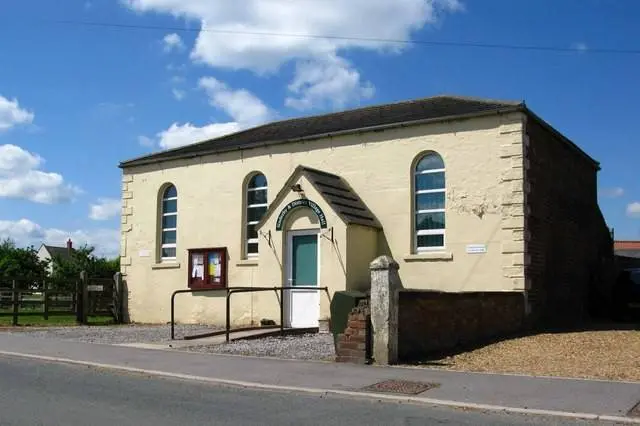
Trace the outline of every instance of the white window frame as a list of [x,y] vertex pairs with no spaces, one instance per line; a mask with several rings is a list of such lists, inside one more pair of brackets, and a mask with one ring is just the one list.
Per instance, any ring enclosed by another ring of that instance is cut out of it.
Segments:
[[[414,168],[413,179],[414,190],[413,199],[414,206],[413,221],[413,245],[416,253],[420,253],[438,251],[444,250],[446,246],[446,223],[445,228],[428,230],[418,230],[417,218],[419,214],[430,213],[444,213],[446,218],[446,168],[418,171],[416,170],[419,163],[426,157],[430,155],[440,155],[435,153],[422,155]],[[443,193],[445,196],[445,208],[435,209],[431,209],[417,210],[417,196],[423,194],[429,194],[431,193]],[[445,187],[439,189],[417,190],[417,176],[437,173],[445,173]],[[418,246],[418,237],[425,235],[442,235],[443,239],[443,246],[438,246],[422,247]]]
[[259,223],[259,221],[249,221],[249,209],[254,208],[260,208],[264,207],[268,208],[268,203],[254,204],[248,204],[249,199],[248,194],[251,192],[263,191],[262,190],[266,191],[268,201],[268,179],[267,182],[267,186],[257,187],[253,188],[249,188],[250,183],[256,176],[261,175],[266,178],[264,174],[260,173],[256,173],[249,178],[246,189],[247,198],[245,212],[246,218],[245,223],[245,227],[244,231],[245,235],[244,250],[246,258],[257,258],[259,255],[259,253],[249,253],[249,244],[259,244],[259,238],[248,238],[248,225],[255,225]]
[[[162,218],[160,234],[160,257],[162,262],[168,262],[175,261],[177,257],[177,203],[178,197],[172,197],[166,198],[165,195],[167,191],[172,185],[165,188],[163,192],[161,208],[162,212]],[[176,243],[164,243],[163,237],[165,231],[176,231]],[[176,227],[172,228],[164,228],[164,218],[169,216],[176,216]],[[164,209],[164,201],[172,201],[175,200],[176,202],[176,212],[166,213]],[[162,256],[164,248],[171,248],[176,249],[176,255],[172,257],[164,257]]]

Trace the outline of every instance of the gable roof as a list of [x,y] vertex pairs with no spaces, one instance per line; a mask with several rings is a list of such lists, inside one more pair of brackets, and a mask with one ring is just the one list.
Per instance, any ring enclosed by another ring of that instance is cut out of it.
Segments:
[[334,174],[303,166],[298,166],[287,180],[270,205],[262,219],[255,227],[260,229],[268,219],[280,205],[280,202],[289,191],[291,191],[291,186],[302,176],[306,177],[323,199],[329,205],[345,224],[356,224],[381,229],[379,222],[364,203],[343,178]]
[[[52,257],[57,257],[68,258],[70,254],[68,248],[66,247],[61,247],[46,245],[42,244]],[[73,248],[70,250],[74,250]]]
[[420,99],[365,107],[327,114],[277,121],[216,138],[120,162],[119,168],[126,168],[180,159],[190,158],[238,150],[262,147],[352,133],[387,129],[395,127],[422,124],[453,119],[459,119],[513,112],[523,112],[559,137],[563,142],[593,163],[599,169],[599,164],[567,138],[528,109],[523,101],[496,100],[445,95]]
[[163,161],[262,146],[273,145],[302,139],[315,138],[348,131],[372,129],[382,126],[450,117],[457,117],[482,113],[493,113],[512,110],[524,104],[519,102],[466,98],[453,96],[437,96],[428,98],[366,107],[328,114],[292,119],[270,123],[235,133],[193,144],[140,157],[119,163],[121,168],[130,167]]

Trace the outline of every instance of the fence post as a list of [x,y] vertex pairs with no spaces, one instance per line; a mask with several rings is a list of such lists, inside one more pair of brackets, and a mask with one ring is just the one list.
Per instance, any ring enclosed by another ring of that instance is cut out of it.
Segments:
[[79,296],[80,292],[80,288],[81,288],[78,280],[76,280],[75,283],[75,290],[73,294],[72,303],[73,308],[75,309],[76,315],[76,321],[77,323],[81,323],[81,301]]
[[88,316],[89,302],[87,282],[87,275],[86,271],[81,271],[80,276],[81,298],[81,319],[80,323],[86,325],[88,322]]
[[12,296],[13,312],[12,323],[13,327],[18,325],[19,303],[19,295],[16,280],[12,280],[12,289],[13,291]]
[[280,291],[280,335],[283,336],[284,334],[284,327],[285,329],[284,322],[284,290],[281,286]]
[[125,322],[124,317],[124,283],[122,277],[122,273],[118,271],[115,275],[115,279],[116,293],[117,298],[116,302],[118,315],[117,322],[121,324]]
[[49,305],[48,300],[49,296],[48,293],[47,282],[45,279],[43,282],[43,298],[44,296],[43,305],[43,312],[44,320],[47,321],[49,316]]
[[390,256],[380,256],[370,263],[371,279],[371,298],[370,303],[373,338],[373,356],[376,364],[395,364],[398,360],[398,340],[399,292],[401,285],[398,273],[399,265]]

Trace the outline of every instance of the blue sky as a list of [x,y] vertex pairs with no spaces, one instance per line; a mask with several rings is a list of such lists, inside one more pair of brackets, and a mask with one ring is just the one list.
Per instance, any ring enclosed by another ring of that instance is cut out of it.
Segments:
[[[349,0],[248,0],[244,3],[230,0],[67,0],[59,2],[40,0],[9,0],[2,3],[0,79],[0,237],[12,237],[21,244],[62,243],[68,238],[96,245],[100,253],[116,255],[118,248],[120,177],[118,161],[279,118],[446,93],[527,101],[527,105],[602,163],[599,179],[601,207],[617,238],[640,239],[640,180],[637,173],[640,147],[635,136],[640,90],[640,53],[595,53],[597,49],[640,50],[640,2],[629,0]],[[290,36],[300,34],[538,46],[575,49],[567,52],[396,44]],[[198,31],[204,19],[209,29],[289,34],[289,36],[262,36]],[[93,22],[152,27],[157,29],[85,26],[76,22]]]

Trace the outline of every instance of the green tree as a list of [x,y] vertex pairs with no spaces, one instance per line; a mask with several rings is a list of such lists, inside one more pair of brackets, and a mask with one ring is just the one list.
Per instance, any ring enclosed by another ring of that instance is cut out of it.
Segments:
[[95,247],[85,245],[71,251],[70,256],[54,256],[51,279],[52,286],[61,290],[73,290],[82,271],[86,271],[88,277],[103,278],[112,278],[116,272],[120,270],[120,258],[109,259],[98,257],[94,254]]
[[41,285],[46,274],[46,269],[49,262],[38,260],[37,251],[33,247],[21,248],[17,247],[14,241],[10,239],[4,239],[0,244],[0,287],[10,287],[15,279],[18,288],[27,289],[36,289]]

